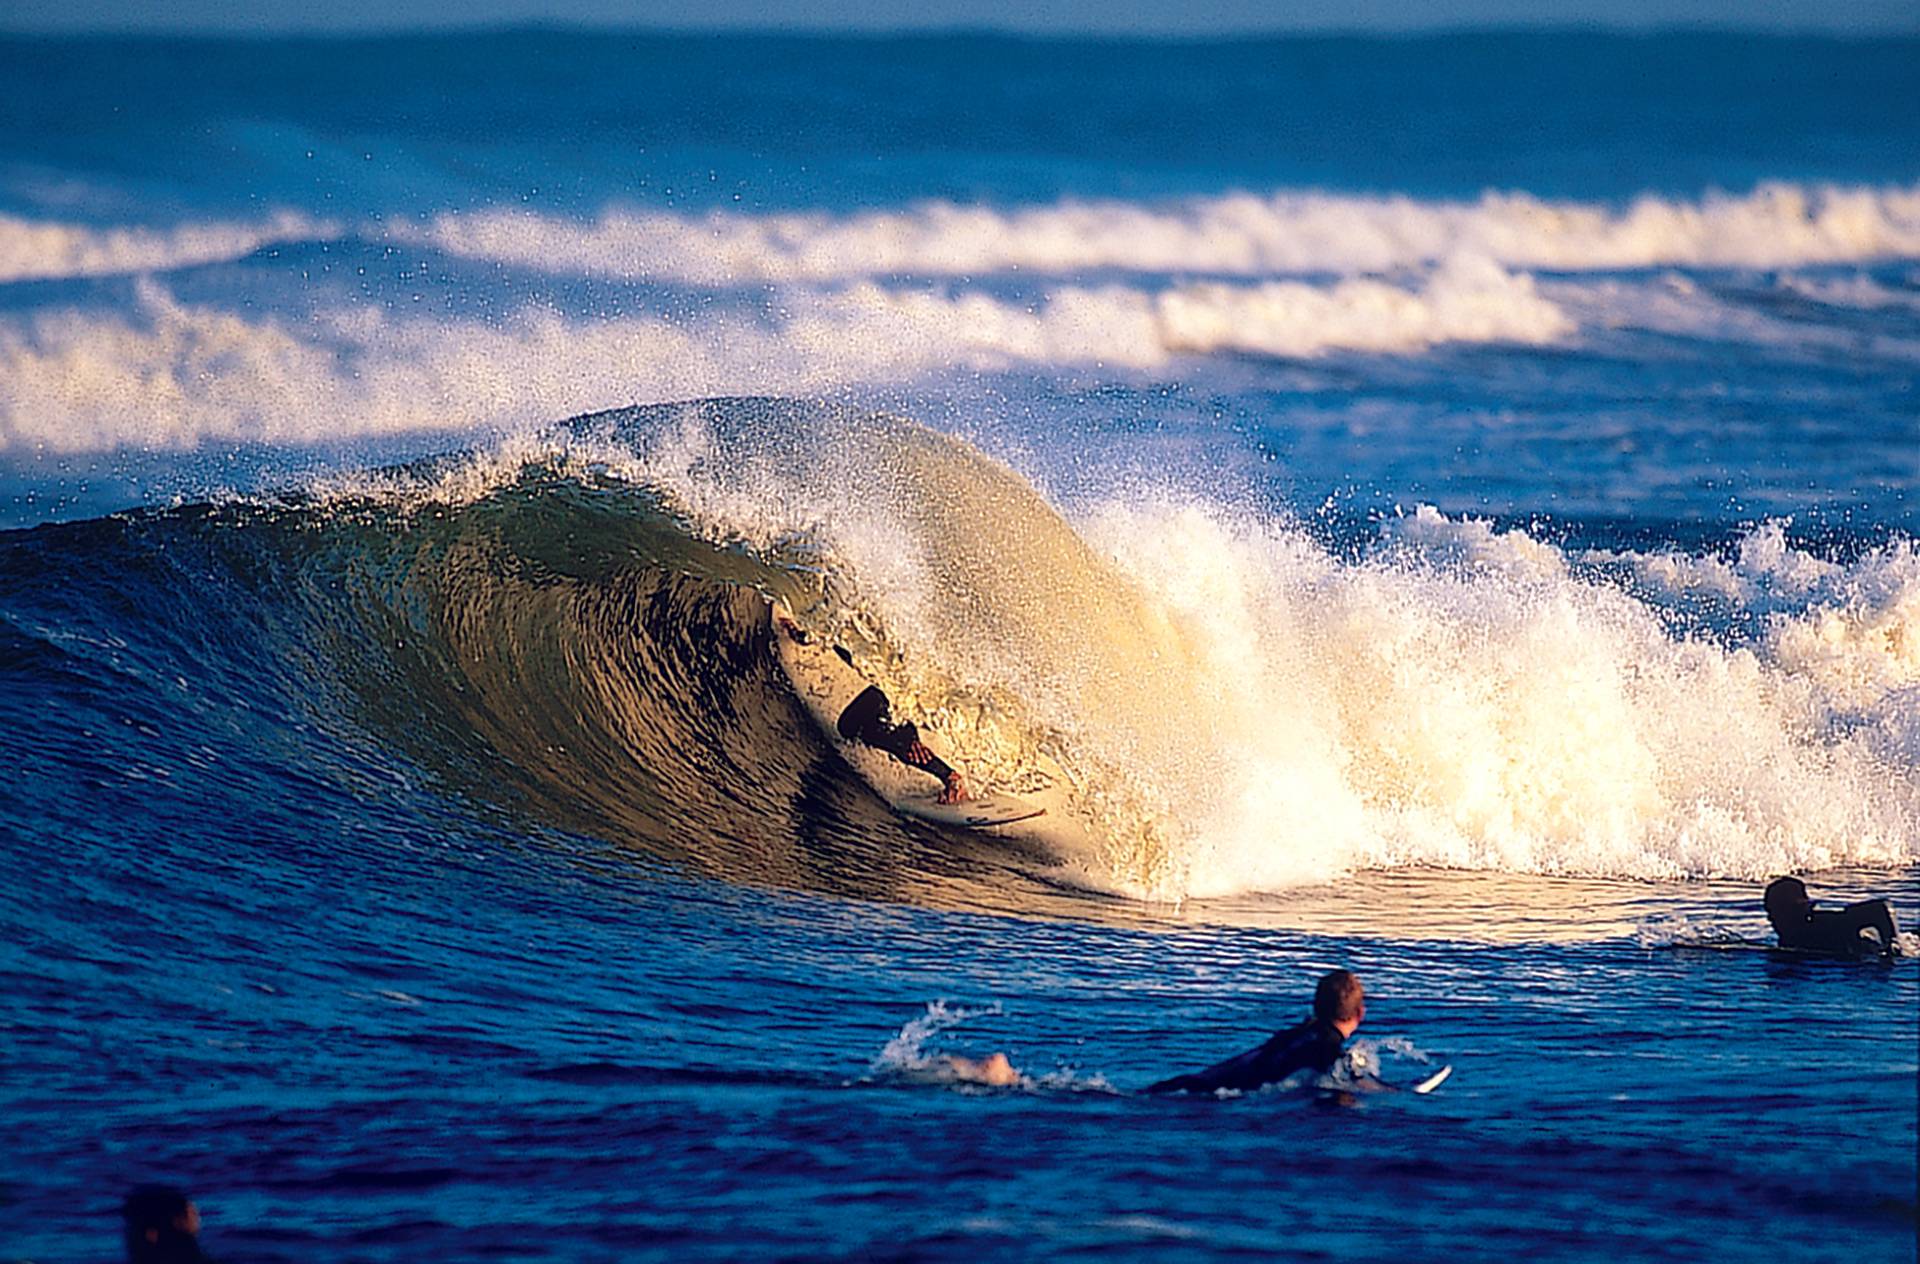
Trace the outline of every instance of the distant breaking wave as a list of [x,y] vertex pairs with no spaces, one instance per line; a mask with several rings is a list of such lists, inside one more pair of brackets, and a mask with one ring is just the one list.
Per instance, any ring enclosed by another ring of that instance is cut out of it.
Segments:
[[1062,288],[1041,304],[1025,305],[980,294],[886,288],[872,283],[794,300],[786,318],[771,323],[749,309],[679,320],[661,316],[580,318],[533,306],[494,322],[395,317],[374,306],[323,311],[299,322],[180,302],[157,281],[138,282],[133,310],[120,315],[62,309],[0,322],[0,450],[92,451],[125,446],[188,448],[211,441],[306,442],[347,436],[520,424],[615,404],[727,393],[819,394],[958,371],[992,371],[1016,366],[1085,365],[1140,372],[1164,368],[1175,356],[1240,353],[1309,358],[1338,350],[1404,354],[1451,342],[1551,343],[1571,332],[1574,323],[1527,278],[1484,265],[1446,269],[1410,288],[1358,277],[1327,288],[1288,281],[1238,287],[1211,283],[1156,292],[1117,286]]
[[857,283],[843,289],[782,295],[775,314],[756,304],[707,306],[689,313],[588,316],[522,303],[491,319],[432,317],[373,305],[327,306],[301,316],[255,314],[180,300],[163,283],[142,277],[121,310],[59,307],[0,316],[0,451],[90,452],[126,447],[189,449],[213,442],[311,443],[360,436],[518,426],[623,404],[738,393],[827,396],[1010,370],[1087,370],[1136,381],[1179,373],[1182,357],[1251,356],[1307,361],[1338,354],[1408,356],[1451,345],[1565,346],[1635,331],[1712,343],[1765,347],[1775,354],[1920,363],[1920,337],[1782,317],[1774,309],[1780,295],[1840,311],[1920,303],[1915,290],[1794,277],[1735,288],[1702,286],[1682,276],[1541,280],[1482,261],[1457,261],[1405,282],[1356,277],[1325,284],[1278,280],[1251,284],[1201,282],[1153,289],[1117,284],[1061,286],[1029,303],[972,290]]
[[211,221],[182,224],[166,228],[133,226],[99,227],[24,219],[0,214],[0,282],[108,276],[169,270],[230,261],[272,244],[335,240],[344,234],[340,225],[284,209],[256,222]]
[[1162,203],[1078,200],[1017,210],[939,202],[865,213],[681,214],[608,207],[589,220],[499,207],[420,218],[388,217],[352,225],[284,210],[255,222],[215,221],[166,228],[98,227],[0,216],[0,281],[162,271],[239,258],[267,245],[357,237],[369,242],[427,246],[448,254],[548,272],[715,286],[776,282],[816,284],[888,276],[1060,275],[1095,271],[1266,276],[1373,273],[1428,266],[1465,254],[1511,268],[1559,272],[1678,267],[1774,268],[1920,257],[1920,186],[1863,187],[1772,182],[1744,194],[1710,193],[1691,201],[1645,196],[1624,205],[1548,201],[1523,193],[1489,192],[1474,202],[1309,193],[1233,194]]
[[1051,274],[1104,269],[1161,273],[1203,272],[1236,275],[1378,272],[1428,265],[1465,253],[1509,267],[1571,272],[1667,266],[1778,267],[1920,255],[1920,187],[1867,188],[1770,183],[1742,196],[1713,194],[1691,203],[1644,196],[1623,208],[1544,201],[1525,194],[1488,193],[1475,203],[1317,194],[1229,195],[1164,206],[1088,201],[1016,211],[942,204],[853,215],[679,216],[608,210],[591,223],[504,209],[442,215],[420,228],[392,228],[456,255],[505,261],[550,271],[726,284],[757,280],[817,282],[883,274],[974,275],[1019,272]]
[[[0,218],[0,281],[133,275],[80,305],[56,288],[0,316],[0,451],[90,452],[130,447],[189,449],[213,442],[305,443],[393,433],[517,426],[624,404],[729,394],[842,396],[974,375],[1038,369],[1097,372],[1127,380],[1179,373],[1182,357],[1412,356],[1451,346],[1565,347],[1633,329],[1681,338],[1765,346],[1781,354],[1920,362],[1920,342],[1894,318],[1883,333],[1820,317],[1819,310],[1915,312],[1920,299],[1895,277],[1793,276],[1712,285],[1681,274],[1584,275],[1658,266],[1780,267],[1920,256],[1920,189],[1776,185],[1688,202],[1648,198],[1617,208],[1500,194],[1458,203],[1311,194],[1235,195],[1165,204],[1087,202],[1008,210],[937,204],[859,214],[685,215],[609,210],[590,222],[509,209],[350,225],[283,212],[252,223],[219,221],[162,228],[97,228]],[[683,301],[636,299],[570,312],[528,298],[509,280],[485,317],[354,297],[322,284],[306,309],[301,285],[278,312],[207,298],[181,271],[304,242],[423,251],[559,274],[733,288]],[[1815,312],[1781,315],[1782,295]]]

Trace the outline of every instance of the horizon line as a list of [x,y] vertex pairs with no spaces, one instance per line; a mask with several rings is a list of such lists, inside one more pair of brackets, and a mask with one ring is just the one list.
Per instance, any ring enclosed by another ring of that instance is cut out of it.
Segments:
[[348,27],[294,25],[239,30],[187,23],[84,26],[14,26],[0,19],[0,39],[90,40],[176,39],[215,42],[253,42],[282,39],[318,42],[524,34],[643,35],[670,38],[812,39],[856,41],[921,41],[992,39],[1032,43],[1097,43],[1180,46],[1321,40],[1408,41],[1440,37],[1497,36],[1587,36],[1625,39],[1689,35],[1781,40],[1822,40],[1853,43],[1920,39],[1920,16],[1908,24],[1850,30],[1814,25],[1741,25],[1709,20],[1677,20],[1639,23],[1584,20],[1517,22],[1414,23],[1382,26],[1304,25],[1285,27],[1231,27],[1202,31],[1028,27],[986,23],[848,26],[716,22],[705,25],[531,18],[491,21],[405,22]]

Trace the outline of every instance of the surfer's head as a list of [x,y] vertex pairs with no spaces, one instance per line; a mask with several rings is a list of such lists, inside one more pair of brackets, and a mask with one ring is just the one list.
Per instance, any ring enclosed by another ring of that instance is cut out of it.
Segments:
[[1317,984],[1313,1006],[1315,1016],[1332,1025],[1344,1035],[1348,1035],[1359,1026],[1365,1014],[1364,991],[1358,977],[1350,971],[1335,970],[1322,977]]
[[1802,881],[1793,877],[1776,878],[1766,889],[1763,898],[1764,907],[1770,921],[1777,929],[1784,924],[1793,924],[1805,921],[1810,913],[1812,902]]
[[195,1205],[183,1191],[168,1186],[142,1185],[131,1191],[121,1205],[125,1244],[129,1261],[184,1259],[183,1249],[196,1240],[200,1227],[199,1213]]

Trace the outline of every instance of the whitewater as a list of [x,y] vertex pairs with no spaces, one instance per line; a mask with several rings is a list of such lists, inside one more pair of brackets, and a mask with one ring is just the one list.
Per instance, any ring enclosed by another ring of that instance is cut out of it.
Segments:
[[[223,1259],[1185,1257],[1518,1251],[1539,1259],[1860,1258],[1912,1241],[1920,976],[1910,960],[1854,966],[1768,952],[1759,886],[1797,872],[1824,903],[1885,895],[1909,932],[1920,913],[1920,178],[1908,39],[1515,33],[1183,43],[951,36],[860,39],[545,30],[349,39],[0,38],[0,1054],[10,1140],[0,1258],[94,1258],[111,1249],[113,1199],[148,1178],[192,1187]],[[1066,845],[943,829],[894,815],[800,706],[767,638],[771,600],[835,643],[975,786],[1021,792],[1058,778]],[[1354,1065],[1399,1082],[1454,1064],[1440,1093],[1324,1111],[1312,1091],[1169,1103],[1137,1092],[1295,1022],[1320,972],[1358,970],[1371,998]],[[957,1081],[940,1056],[1003,1049],[1020,1071],[1007,1091]]]

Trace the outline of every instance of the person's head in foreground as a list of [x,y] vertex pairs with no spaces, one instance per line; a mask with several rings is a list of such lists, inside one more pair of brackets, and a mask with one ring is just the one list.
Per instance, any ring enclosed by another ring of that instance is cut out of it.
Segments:
[[141,1185],[128,1194],[121,1207],[127,1259],[134,1264],[161,1264],[205,1259],[197,1246],[201,1222],[197,1207],[182,1190],[160,1185]]
[[1808,922],[1814,904],[1803,881],[1793,877],[1779,877],[1769,884],[1764,893],[1763,904],[1770,923],[1777,934]]
[[1365,1014],[1364,990],[1358,977],[1348,970],[1334,970],[1322,977],[1317,984],[1313,1004],[1314,1016],[1331,1026],[1344,1037],[1350,1036],[1360,1026]]

